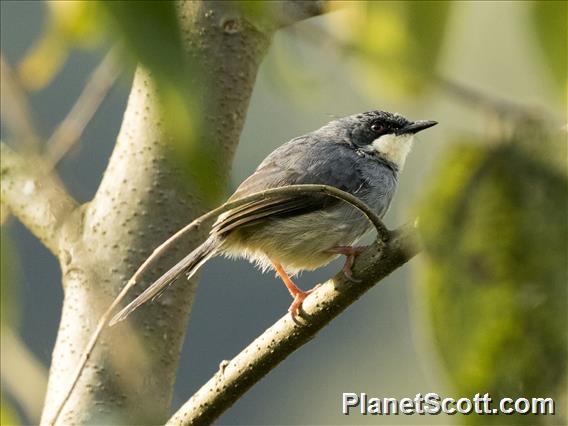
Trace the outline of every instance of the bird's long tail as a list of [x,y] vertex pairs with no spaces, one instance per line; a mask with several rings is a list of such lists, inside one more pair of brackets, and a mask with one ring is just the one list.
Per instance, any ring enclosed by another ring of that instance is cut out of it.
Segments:
[[211,236],[202,244],[185,257],[153,283],[135,299],[114,316],[108,324],[113,325],[123,320],[136,309],[145,303],[158,297],[171,284],[181,275],[186,273],[189,280],[195,274],[204,263],[216,254],[219,248],[220,242],[219,237]]

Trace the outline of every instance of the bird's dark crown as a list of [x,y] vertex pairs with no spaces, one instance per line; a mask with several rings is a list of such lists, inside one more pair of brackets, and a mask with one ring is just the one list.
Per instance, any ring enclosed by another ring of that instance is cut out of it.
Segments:
[[393,130],[397,130],[409,124],[411,122],[401,115],[397,113],[393,113],[385,111],[377,110],[365,112],[351,116],[352,117],[361,122],[367,123],[374,122],[379,122],[389,128]]

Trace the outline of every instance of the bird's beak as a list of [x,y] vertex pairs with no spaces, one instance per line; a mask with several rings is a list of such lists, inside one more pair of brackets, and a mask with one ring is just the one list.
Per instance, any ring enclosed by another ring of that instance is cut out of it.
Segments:
[[424,120],[420,120],[411,123],[404,127],[398,130],[397,134],[414,134],[438,124],[438,122],[434,121]]

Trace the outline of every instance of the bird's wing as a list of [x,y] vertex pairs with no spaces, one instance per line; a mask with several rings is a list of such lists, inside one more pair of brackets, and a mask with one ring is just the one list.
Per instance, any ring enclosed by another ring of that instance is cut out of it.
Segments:
[[[284,145],[270,155],[249,178],[244,181],[229,200],[234,200],[263,190],[296,184],[321,184],[330,185],[354,194],[365,184],[360,172],[354,165],[353,158],[349,156],[349,151],[343,152],[344,148],[332,143],[316,143],[300,140]],[[254,225],[268,218],[277,218],[290,217],[308,213],[328,207],[340,201],[324,194],[294,194],[252,202],[229,211],[213,227],[213,233],[222,234],[239,227]]]
[[278,218],[289,217],[307,213],[320,209],[336,201],[323,195],[296,195],[273,199],[268,199],[246,204],[229,212],[225,217],[213,226],[213,232],[223,234],[239,227],[255,225],[267,218]]

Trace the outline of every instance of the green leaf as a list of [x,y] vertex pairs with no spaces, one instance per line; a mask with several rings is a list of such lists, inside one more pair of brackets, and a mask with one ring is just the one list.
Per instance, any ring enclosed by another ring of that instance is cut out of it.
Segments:
[[66,61],[71,49],[77,47],[96,47],[102,39],[103,29],[107,26],[101,24],[100,11],[96,2],[64,1],[51,1],[47,3],[49,13],[46,16],[45,28],[42,35],[31,47],[22,61],[18,68],[19,77],[24,87],[31,90],[39,90],[49,84],[62,68]]
[[447,20],[452,2],[434,1],[414,1],[408,2],[378,1],[376,2],[354,2],[340,19],[340,25],[333,25],[331,29],[340,38],[346,41],[346,50],[354,54],[355,62],[364,90],[380,97],[387,90],[391,90],[394,94],[414,96],[427,88],[434,73],[445,33]]
[[181,40],[182,36],[178,14],[182,13],[173,1],[144,1],[133,3],[129,1],[101,1],[101,5],[107,11],[116,33],[122,39],[124,51],[149,71],[160,101],[159,117],[155,119],[163,128],[173,150],[170,159],[184,174],[190,191],[195,194],[208,205],[217,204],[224,191],[225,183],[224,175],[219,172],[217,161],[221,153],[203,137],[201,112],[207,99],[202,91],[207,85],[207,70],[202,69],[199,58],[191,52],[185,52]]
[[568,77],[567,62],[568,48],[567,43],[568,39],[567,28],[568,9],[566,1],[549,1],[539,0],[531,3],[531,18],[535,33],[545,57],[549,71],[555,82],[565,91],[561,95],[565,98],[568,85]]
[[[419,216],[426,249],[424,255],[424,278],[421,295],[429,318],[435,343],[457,396],[466,396],[488,392],[495,399],[503,397],[553,397],[560,403],[561,393],[566,384],[568,352],[568,321],[566,317],[568,306],[566,257],[568,253],[568,225],[564,208],[568,203],[568,183],[566,175],[527,150],[521,131],[513,139],[496,146],[466,141],[456,144],[442,161],[438,176],[426,194]],[[469,424],[502,424],[503,419],[496,416],[466,416],[463,421]],[[531,416],[514,416],[507,419],[510,424],[541,424],[547,420]],[[541,150],[550,149],[552,134],[541,132],[539,141]]]
[[12,406],[9,404],[2,398],[0,401],[0,426],[16,426],[22,424]]
[[100,1],[99,3],[103,9],[107,11],[114,29],[122,39],[126,48],[126,52],[131,55],[149,69],[160,79],[179,79],[180,74],[184,71],[185,60],[180,37],[180,32],[174,1],[139,1],[135,2],[129,1]]
[[3,227],[0,237],[1,241],[0,248],[0,323],[3,325],[14,325],[18,322],[20,306],[19,299],[19,288],[18,283],[21,271],[18,257],[15,252],[13,242],[6,227]]

